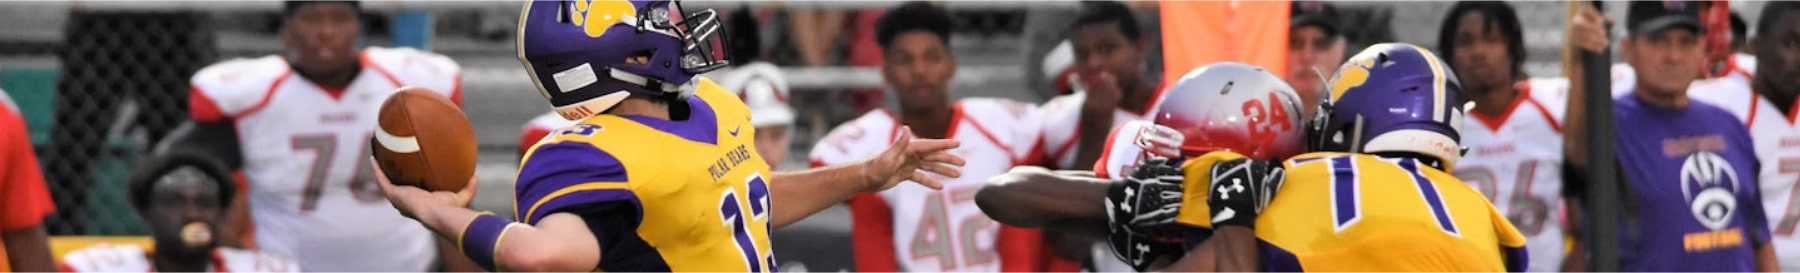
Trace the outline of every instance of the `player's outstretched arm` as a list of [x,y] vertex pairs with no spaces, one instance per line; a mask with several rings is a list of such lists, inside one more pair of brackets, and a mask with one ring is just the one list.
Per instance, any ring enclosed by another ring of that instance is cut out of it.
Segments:
[[959,147],[960,141],[944,139],[914,139],[909,127],[902,127],[900,136],[886,151],[872,158],[859,162],[792,172],[778,172],[771,174],[770,183],[771,199],[771,225],[777,228],[796,222],[832,205],[843,202],[856,193],[880,191],[893,187],[904,181],[912,181],[933,189],[942,189],[942,183],[937,176],[953,178],[962,176],[958,168],[964,164],[964,159],[947,151]]
[[457,242],[463,254],[489,271],[552,272],[568,272],[591,271],[599,264],[601,252],[598,240],[581,217],[570,213],[554,213],[546,216],[535,225],[514,222],[489,214],[477,212],[466,207],[474,197],[478,182],[472,178],[467,187],[459,192],[429,192],[414,186],[396,186],[386,179],[378,166],[372,166],[377,173],[378,184],[388,199],[404,216],[417,220],[444,239]]
[[1054,172],[1037,166],[1020,166],[993,178],[976,193],[975,200],[982,212],[995,220],[1008,225],[1032,228],[1043,227],[1057,232],[1070,233],[1093,238],[1103,238],[1107,233],[1107,215],[1104,203],[1110,182],[1090,175],[1084,176],[1069,172]]

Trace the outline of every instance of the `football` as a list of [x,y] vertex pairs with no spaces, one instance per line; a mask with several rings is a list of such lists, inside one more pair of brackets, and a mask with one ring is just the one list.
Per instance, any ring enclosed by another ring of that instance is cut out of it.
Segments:
[[389,96],[379,109],[377,129],[371,141],[374,156],[384,174],[393,184],[416,186],[429,191],[458,191],[465,188],[473,175],[477,158],[477,141],[471,126],[461,109],[448,99],[436,92],[425,88],[408,86]]

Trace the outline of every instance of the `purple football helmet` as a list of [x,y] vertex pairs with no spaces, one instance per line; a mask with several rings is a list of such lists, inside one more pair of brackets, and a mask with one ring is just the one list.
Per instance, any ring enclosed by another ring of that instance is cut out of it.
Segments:
[[1460,140],[1464,101],[1460,84],[1448,65],[1428,50],[1411,44],[1386,43],[1371,46],[1345,62],[1327,84],[1329,89],[1310,127],[1309,136],[1312,150],[1363,153],[1404,152],[1435,158],[1443,169],[1456,164],[1463,152]]
[[724,38],[716,13],[710,9],[692,13],[685,13],[677,2],[671,1],[577,0],[573,1],[527,1],[523,7],[516,40],[517,54],[540,93],[547,98],[563,118],[575,120],[602,113],[632,94],[651,96],[688,95],[693,91],[692,81],[697,75],[726,65]]

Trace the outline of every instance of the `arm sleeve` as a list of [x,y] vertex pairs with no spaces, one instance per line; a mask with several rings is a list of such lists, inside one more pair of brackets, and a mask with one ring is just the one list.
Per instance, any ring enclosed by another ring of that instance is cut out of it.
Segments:
[[0,231],[10,231],[37,226],[55,209],[28,137],[22,118],[6,109],[0,108],[0,207],[6,208],[6,213],[0,215]]
[[519,171],[515,195],[515,213],[518,220],[533,225],[545,216],[555,212],[582,209],[609,203],[628,203],[633,207],[639,207],[639,201],[630,189],[625,168],[617,158],[591,145],[578,142],[561,142],[542,145],[525,160]]
[[853,252],[858,272],[899,272],[893,236],[893,219],[890,208],[880,196],[872,193],[859,193],[847,201],[852,213],[852,228]]

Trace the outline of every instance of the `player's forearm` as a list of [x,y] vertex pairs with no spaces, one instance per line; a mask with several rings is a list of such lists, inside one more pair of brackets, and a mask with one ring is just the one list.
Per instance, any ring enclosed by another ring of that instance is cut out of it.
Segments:
[[778,228],[797,222],[812,214],[848,199],[855,194],[861,192],[864,186],[870,183],[871,178],[864,174],[863,167],[868,161],[861,161],[856,163],[822,167],[809,170],[771,173],[769,181],[771,216],[771,226]]
[[6,258],[14,272],[53,272],[57,270],[47,243],[48,234],[42,224],[28,228],[5,232],[0,238],[5,244]]
[[1217,269],[1215,250],[1218,240],[1207,240],[1192,248],[1178,260],[1167,267],[1157,270],[1164,272],[1215,272]]
[[1075,164],[1077,168],[1089,166],[1098,160],[1104,149],[1108,136],[1114,125],[1113,115],[1116,110],[1111,108],[1101,109],[1094,109],[1084,106],[1078,122],[1079,138]]
[[1031,167],[1018,167],[1007,173],[993,178],[976,193],[976,204],[992,219],[1010,225],[1024,227],[1042,227],[1062,232],[1076,233],[1081,235],[1099,237],[1105,234],[1106,213],[1104,205],[1106,190],[1110,182],[1096,178],[1058,175],[1041,168]]
[[1215,254],[1217,258],[1217,272],[1255,272],[1260,271],[1259,260],[1254,230],[1248,228],[1235,226],[1220,227],[1209,241],[1216,241]]
[[250,237],[251,219],[249,212],[248,196],[245,191],[241,190],[233,195],[235,195],[231,204],[227,209],[227,214],[221,227],[220,245],[241,248],[252,248],[254,238]]

